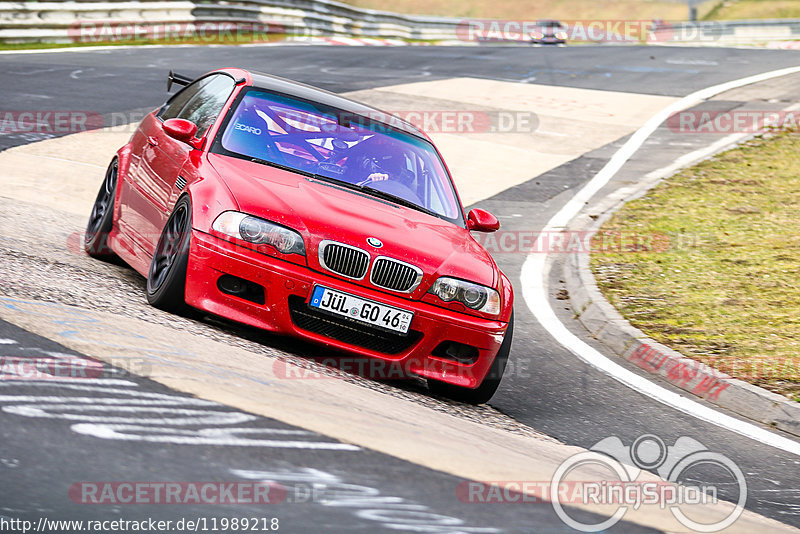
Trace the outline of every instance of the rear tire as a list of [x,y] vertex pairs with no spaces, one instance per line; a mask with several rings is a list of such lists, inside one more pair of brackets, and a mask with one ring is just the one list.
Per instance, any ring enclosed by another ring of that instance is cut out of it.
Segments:
[[112,259],[116,256],[107,244],[108,236],[113,226],[113,216],[118,174],[118,161],[115,157],[109,166],[93,206],[84,236],[84,250],[92,257],[105,260]]
[[177,203],[166,223],[154,252],[147,281],[146,294],[148,302],[153,306],[162,310],[174,313],[184,312],[187,308],[185,301],[185,286],[191,235],[191,202],[188,196],[183,196]]
[[512,312],[503,342],[484,380],[478,387],[473,389],[456,386],[432,379],[427,380],[429,391],[435,395],[474,405],[486,403],[490,400],[498,388],[508,361],[512,342],[514,325],[514,314],[512,310]]

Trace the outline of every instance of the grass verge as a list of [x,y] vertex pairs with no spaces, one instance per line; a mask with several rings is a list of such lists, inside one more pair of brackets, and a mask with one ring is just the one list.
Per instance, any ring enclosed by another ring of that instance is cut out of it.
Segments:
[[705,20],[727,20],[760,19],[800,18],[800,3],[796,0],[725,0],[704,16]]
[[[553,18],[567,20],[644,20],[661,19],[669,21],[688,20],[687,1],[663,0],[508,0],[499,3],[491,0],[394,0],[390,5],[384,0],[343,0],[348,4],[369,9],[386,10],[409,14],[420,14],[470,18],[494,18],[518,20],[534,20],[544,18]],[[800,18],[800,2],[796,0],[705,0],[697,4],[697,15],[702,20],[722,20],[788,18]]]
[[35,49],[69,48],[80,47],[113,46],[169,45],[232,45],[272,43],[301,38],[303,37],[279,33],[261,34],[253,35],[245,33],[239,33],[234,38],[225,36],[217,37],[213,36],[207,37],[168,39],[112,39],[82,42],[58,43],[37,42],[25,43],[0,43],[0,50],[9,51]]
[[[603,295],[633,324],[655,340],[728,374],[800,401],[800,179],[800,134],[797,130],[772,133],[755,139],[667,179],[642,198],[627,203],[597,234],[590,263]],[[638,236],[626,252],[603,246],[603,238],[616,235]],[[641,245],[650,242],[659,243],[656,247]]]
[[[667,0],[507,0],[500,2],[493,0],[393,0],[390,4],[383,0],[345,0],[345,3],[358,7],[380,10],[386,10],[408,14],[420,14],[467,18],[478,18],[524,20],[528,21],[546,18],[569,20],[650,20],[654,19],[673,20],[685,20],[689,17],[687,3]],[[698,4],[698,12],[701,17],[711,11],[720,0],[707,0]]]

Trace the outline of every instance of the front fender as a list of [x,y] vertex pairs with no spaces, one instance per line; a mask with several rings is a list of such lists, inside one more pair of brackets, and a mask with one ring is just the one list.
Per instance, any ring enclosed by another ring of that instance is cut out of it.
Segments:
[[513,311],[514,296],[512,283],[508,277],[503,272],[498,269],[500,277],[499,291],[501,296],[502,308],[500,315],[501,320],[505,322],[509,321]]
[[121,182],[129,180],[132,149],[131,143],[127,143],[120,148],[116,153],[116,158],[118,162],[118,166],[117,185],[115,193],[114,212],[113,220],[115,225],[119,219],[121,207],[121,193],[123,188],[120,186]]
[[[239,206],[230,190],[212,166],[203,157],[201,161],[193,161],[191,157],[182,175],[188,181],[184,194],[189,194],[192,204],[192,227],[196,230],[207,233],[209,232],[214,221],[221,212],[232,210],[239,210]],[[176,203],[183,194],[178,194],[175,199]]]

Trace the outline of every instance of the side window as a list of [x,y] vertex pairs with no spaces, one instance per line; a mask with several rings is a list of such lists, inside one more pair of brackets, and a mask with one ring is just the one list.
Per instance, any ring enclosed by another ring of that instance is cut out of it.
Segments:
[[198,128],[196,137],[202,137],[218,116],[234,88],[234,80],[225,74],[207,77],[208,82],[201,87],[188,101],[177,116],[195,123]]
[[179,117],[178,115],[187,102],[193,98],[197,93],[200,90],[211,81],[209,76],[187,86],[173,96],[162,109],[157,116],[163,120]]
[[198,127],[196,137],[202,137],[217,117],[234,88],[234,80],[227,75],[211,75],[191,84],[175,95],[166,105],[158,115],[163,121],[172,118],[182,118],[194,122]]

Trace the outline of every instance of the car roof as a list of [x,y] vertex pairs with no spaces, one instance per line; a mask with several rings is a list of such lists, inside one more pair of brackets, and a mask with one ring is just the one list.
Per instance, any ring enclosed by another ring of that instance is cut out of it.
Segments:
[[255,71],[244,71],[251,75],[253,87],[297,97],[304,100],[314,102],[382,123],[417,137],[430,141],[427,135],[412,124],[386,112],[359,102],[351,100],[331,92],[305,84],[268,74]]

